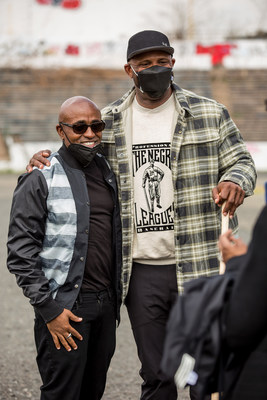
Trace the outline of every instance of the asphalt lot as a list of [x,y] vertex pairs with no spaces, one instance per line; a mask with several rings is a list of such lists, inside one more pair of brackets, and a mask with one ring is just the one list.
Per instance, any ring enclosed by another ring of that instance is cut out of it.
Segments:
[[[6,264],[6,241],[10,207],[12,194],[16,184],[17,175],[0,175],[0,193],[1,219],[0,238],[1,242],[0,251],[1,262],[0,299],[2,306],[1,311],[0,342],[0,400],[19,400],[32,399],[37,400],[39,396],[39,387],[41,383],[35,362],[35,350],[33,338],[33,311],[27,300],[22,294],[21,290],[17,287],[14,276],[7,271]],[[122,307],[122,321],[117,332],[117,349],[110,368],[104,400],[138,400],[140,392],[140,379],[138,373],[140,367],[125,307]],[[267,179],[267,174],[260,173],[258,179],[254,196],[248,198],[238,211],[240,226],[240,235],[248,244],[251,234],[251,230],[258,215],[265,202],[264,183]],[[179,395],[179,400],[189,400],[186,389]]]

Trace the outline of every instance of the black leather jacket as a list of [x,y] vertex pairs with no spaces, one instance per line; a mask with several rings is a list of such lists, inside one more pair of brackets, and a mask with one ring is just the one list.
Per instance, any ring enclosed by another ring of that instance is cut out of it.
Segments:
[[[71,309],[76,301],[82,283],[87,254],[90,208],[85,176],[79,164],[63,146],[59,151],[59,161],[63,166],[71,187],[77,212],[77,231],[74,250],[66,281],[59,289],[55,299],[52,298],[48,280],[41,269],[37,267],[37,259],[43,245],[47,212],[47,201],[48,190],[46,180],[41,171],[37,169],[31,173],[20,176],[14,193],[11,211],[8,239],[8,256],[7,265],[10,272],[15,274],[18,285],[22,288],[25,295],[30,298],[30,302],[41,315],[45,322],[49,322],[61,313],[64,308]],[[113,213],[113,287],[116,295],[117,317],[119,322],[119,312],[121,301],[121,230],[120,212],[117,193],[117,186],[115,176],[105,158],[96,156],[95,159],[98,165],[102,170],[105,181],[111,188],[115,206]],[[103,252],[105,244],[103,242]]]

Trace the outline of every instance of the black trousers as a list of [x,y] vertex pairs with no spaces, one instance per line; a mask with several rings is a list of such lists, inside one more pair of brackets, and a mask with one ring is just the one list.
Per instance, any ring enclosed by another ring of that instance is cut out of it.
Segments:
[[[170,311],[177,297],[177,288],[176,269],[175,265],[147,265],[134,263],[131,278],[129,290],[126,300],[126,304],[134,336],[141,365],[140,375],[143,380],[140,400],[177,400],[178,396],[176,386],[173,380],[166,380],[160,370],[160,365],[162,357],[166,330],[166,325]],[[193,387],[190,390],[190,396],[191,400],[198,400]]]
[[46,325],[40,316],[36,314],[35,325],[35,337],[37,352],[37,363],[43,383],[41,387],[41,400],[97,400],[101,399],[105,388],[107,371],[112,357],[115,350],[115,342],[116,322],[114,301],[113,296],[110,292],[105,290],[98,293],[91,293],[85,292],[80,294],[79,299],[72,311],[76,315],[84,319],[78,323],[70,322],[74,327],[83,337],[83,341],[76,340],[79,349],[68,352],[62,345],[60,350],[56,349],[50,333]]

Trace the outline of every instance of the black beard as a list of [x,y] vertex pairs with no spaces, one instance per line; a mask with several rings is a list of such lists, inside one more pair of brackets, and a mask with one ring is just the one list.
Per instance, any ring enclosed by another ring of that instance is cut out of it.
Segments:
[[92,161],[97,153],[99,153],[103,154],[103,148],[101,144],[96,145],[92,148],[79,144],[73,143],[71,143],[67,148],[67,149],[73,156],[83,167],[87,167]]

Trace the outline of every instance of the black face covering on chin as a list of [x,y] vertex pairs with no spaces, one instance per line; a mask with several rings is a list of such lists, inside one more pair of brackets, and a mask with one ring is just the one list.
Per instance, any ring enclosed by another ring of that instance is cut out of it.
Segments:
[[91,148],[78,143],[72,143],[63,128],[62,129],[69,143],[69,145],[67,148],[66,144],[67,149],[73,156],[83,167],[87,167],[92,161],[97,153],[105,154],[104,153],[103,147],[101,143]]
[[87,167],[92,161],[97,153],[99,153],[103,154],[103,148],[101,144],[96,145],[92,148],[87,147],[81,144],[77,144],[71,143],[67,148],[67,149],[73,156],[83,167]]
[[139,88],[142,93],[144,92],[148,94],[152,98],[161,98],[170,86],[173,78],[172,68],[165,67],[156,65],[143,70],[138,73],[137,74],[131,66],[131,68],[138,78]]

